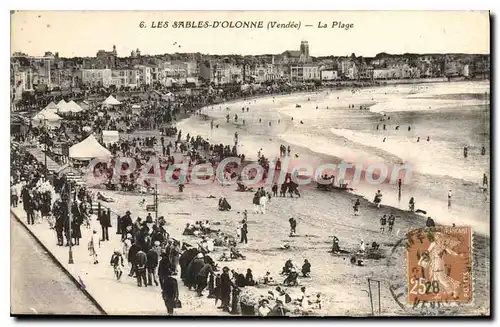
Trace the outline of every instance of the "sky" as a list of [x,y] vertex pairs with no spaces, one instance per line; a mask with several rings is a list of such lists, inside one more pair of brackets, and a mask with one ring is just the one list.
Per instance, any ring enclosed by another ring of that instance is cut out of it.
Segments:
[[[119,57],[129,56],[132,50],[139,48],[142,54],[186,53],[197,52],[208,54],[276,54],[288,50],[299,50],[300,41],[308,40],[311,56],[342,56],[352,54],[369,57],[381,52],[394,53],[469,53],[490,54],[490,29],[488,12],[470,11],[167,11],[153,12],[137,11],[19,11],[11,15],[11,54],[20,51],[34,56],[43,55],[45,51],[58,52],[61,57],[74,57],[95,56],[99,49],[110,51],[115,44]],[[211,28],[202,29],[172,28],[173,21],[263,21],[264,27],[271,21],[282,23],[292,22],[301,24],[300,29],[233,29]],[[169,28],[151,29],[152,22],[169,21]],[[332,26],[333,21],[354,26],[347,30]],[[320,23],[327,24],[328,28],[317,28]],[[146,28],[139,27],[141,22],[145,22]]]

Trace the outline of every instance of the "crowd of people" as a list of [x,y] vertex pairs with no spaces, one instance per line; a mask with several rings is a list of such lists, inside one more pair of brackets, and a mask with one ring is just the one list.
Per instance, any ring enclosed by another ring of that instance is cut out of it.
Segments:
[[[116,221],[121,245],[111,253],[109,263],[117,280],[121,280],[124,271],[128,269],[128,277],[136,279],[138,287],[159,287],[169,315],[181,306],[177,279],[200,297],[208,290],[208,297],[221,302],[220,309],[232,313],[249,312],[242,301],[243,289],[260,285],[273,286],[277,284],[268,271],[262,278],[254,278],[252,271],[249,267],[244,275],[225,266],[221,269],[218,264],[247,258],[237,244],[247,244],[249,240],[248,211],[244,210],[235,234],[222,232],[207,220],[187,224],[183,233],[183,241],[174,238],[167,230],[166,218],[161,216],[154,220],[150,213],[143,219],[126,210]],[[123,112],[107,112],[93,117],[88,112],[75,119],[67,119],[55,130],[30,126],[20,142],[32,139],[48,145],[48,155],[54,155],[49,148],[66,137],[75,142],[84,138],[86,133],[82,127],[87,125],[96,132],[108,129],[119,129],[123,126],[129,131],[136,129],[161,128],[161,137],[135,137],[120,140],[114,144],[102,144],[111,151],[113,157],[108,164],[100,164],[94,169],[107,176],[107,188],[136,191],[141,187],[151,188],[151,184],[140,185],[138,178],[141,169],[152,156],[162,153],[161,166],[162,171],[178,161],[173,154],[180,154],[190,167],[197,164],[209,162],[214,166],[228,156],[238,156],[244,161],[245,155],[237,152],[237,140],[234,145],[213,144],[200,136],[183,135],[182,131],[174,127],[159,127],[162,123],[161,108],[154,100],[144,105],[144,114],[137,115],[126,106]],[[91,237],[86,244],[94,265],[103,264],[99,243],[110,241],[108,230],[114,221],[109,210],[101,209],[93,210],[93,203],[103,199],[96,193],[71,183],[65,176],[50,176],[46,168],[28,153],[13,145],[11,150],[13,154],[11,180],[11,205],[17,207],[20,199],[26,212],[28,224],[47,222],[48,228],[53,229],[59,246],[79,246],[82,235],[81,228],[89,228]],[[294,301],[284,289],[278,287],[269,298],[260,299],[255,313],[263,316],[287,314],[286,304],[294,302],[306,310],[314,304],[316,308],[321,308],[321,296],[317,293],[317,299],[311,300],[307,294],[305,287],[301,287],[301,297]],[[273,183],[269,191],[260,186],[253,194],[254,213],[266,214],[266,207],[273,197],[301,196],[297,185],[288,173],[283,184]],[[284,279],[281,286],[294,287],[299,285],[298,278],[311,278],[312,265],[306,258],[300,269],[289,259],[283,268]],[[112,181],[115,174],[115,164],[121,157],[136,158],[137,169],[128,175],[121,175],[118,188]],[[385,232],[385,225],[389,225],[388,232],[392,232],[395,218],[393,214],[380,218],[381,232]],[[235,211],[226,198],[221,196],[218,203],[219,211]],[[362,240],[353,264],[363,265],[360,255],[368,251]],[[293,217],[288,220],[290,227],[289,237],[297,236],[297,220]],[[228,166],[226,173],[233,178],[241,178],[236,166]],[[333,238],[332,253],[346,253],[340,247],[337,236]],[[269,169],[269,159],[259,153],[258,161],[265,169]],[[290,156],[291,148],[280,145],[280,157]],[[378,191],[373,202],[380,207],[383,194]],[[223,248],[222,254],[216,261],[212,257],[217,248]],[[359,215],[359,198],[354,205],[354,214]],[[378,245],[373,241],[371,250],[378,250]],[[269,302],[274,301],[276,305],[270,309]],[[180,110],[186,106],[174,106]]]

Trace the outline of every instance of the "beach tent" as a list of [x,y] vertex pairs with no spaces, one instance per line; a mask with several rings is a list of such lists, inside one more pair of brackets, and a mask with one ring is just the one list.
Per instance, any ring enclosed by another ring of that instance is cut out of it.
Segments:
[[113,144],[119,141],[119,132],[115,130],[103,130],[102,133],[103,143],[106,144]]
[[80,160],[90,160],[95,158],[104,159],[110,159],[111,155],[110,151],[103,147],[96,139],[92,133],[84,140],[74,145],[69,148],[69,157],[73,159]]
[[67,103],[63,100],[62,100],[57,104],[58,112],[59,113],[67,113],[71,112],[71,109],[69,105],[68,107],[68,103]]
[[38,121],[43,123],[44,119],[45,120],[48,122],[53,122],[61,120],[62,118],[56,114],[53,110],[47,109],[43,109],[32,118],[33,121]]
[[67,104],[67,105],[72,113],[77,113],[83,111],[83,110],[77,103],[72,100]]
[[43,109],[46,110],[52,110],[54,112],[58,111],[57,110],[57,105],[53,102],[52,101]]
[[120,102],[116,99],[116,98],[111,95],[108,98],[102,102],[104,103],[102,104],[110,106],[116,105],[120,105],[122,103]]
[[56,127],[60,125],[60,120],[62,120],[62,118],[53,111],[55,110],[47,109],[43,109],[32,118],[32,122],[33,126],[42,126],[44,125],[50,128],[52,128]]

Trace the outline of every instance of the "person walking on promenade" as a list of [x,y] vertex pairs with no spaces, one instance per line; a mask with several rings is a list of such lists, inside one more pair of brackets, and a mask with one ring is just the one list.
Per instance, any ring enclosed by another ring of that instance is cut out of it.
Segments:
[[27,217],[27,224],[34,224],[34,212],[31,193],[28,189],[29,188],[25,186],[21,191],[21,195],[23,203],[23,209],[25,210]]
[[223,271],[220,278],[220,292],[222,304],[221,309],[226,312],[230,312],[229,307],[231,293],[231,289],[235,287],[229,275],[229,269],[226,265],[224,268],[223,266]]
[[121,217],[119,222],[122,238],[123,241],[126,237],[127,233],[127,227],[133,225],[130,211],[127,211],[125,215]]
[[34,220],[37,224],[41,224],[42,222],[41,210],[42,204],[41,206],[41,201],[40,197],[38,193],[34,193],[32,199],[32,205]]
[[[127,259],[131,266],[131,271],[130,269],[129,275],[130,277],[134,277],[134,274],[135,276],[137,272],[136,259],[137,253],[138,253],[140,249],[136,243],[134,242],[133,242],[130,247],[128,252]],[[131,243],[133,240],[133,238],[131,238]]]
[[97,231],[95,230],[93,230],[93,231],[88,244],[88,248],[90,256],[92,256],[94,261],[93,263],[96,264],[98,264],[98,253],[97,249],[100,245],[100,243],[99,239],[97,235]]
[[207,280],[209,276],[209,275],[213,275],[213,269],[211,264],[207,263],[206,262],[202,268],[201,268],[196,277],[196,290],[199,297],[203,296],[202,291],[206,288],[207,284]]
[[173,315],[175,307],[180,307],[179,295],[178,284],[176,279],[172,275],[172,271],[168,270],[165,275],[160,277],[160,281],[162,290],[162,296],[169,315]]
[[146,268],[147,262],[147,257],[146,253],[141,250],[139,250],[136,255],[136,263],[135,261],[137,272],[136,270],[137,282],[138,287],[142,287],[143,283],[145,288],[146,286],[147,288]]
[[18,203],[18,191],[16,185],[12,184],[10,189],[11,199],[11,207],[12,205],[15,209],[17,207]]
[[180,244],[178,241],[174,240],[172,247],[170,251],[170,258],[172,273],[173,275],[177,275],[178,272],[177,271],[179,265],[180,253]]
[[59,200],[54,204],[54,206],[53,210],[55,217],[55,228],[57,240],[57,245],[59,246],[63,246],[64,244],[64,238],[63,234],[64,228],[64,222],[67,218],[67,207],[64,207],[64,203]]
[[359,198],[357,199],[356,200],[356,201],[353,207],[354,211],[354,215],[357,216],[359,216],[359,210],[360,202]]
[[110,260],[110,265],[113,267],[115,275],[118,281],[119,281],[123,273],[124,262],[123,257],[120,251],[119,250],[115,250]]
[[71,225],[73,241],[75,245],[79,245],[79,239],[82,238],[81,228],[82,222],[83,224],[83,219],[82,215],[78,212],[79,213],[73,214]]
[[110,216],[110,212],[107,212],[103,210],[99,213],[98,221],[99,220],[101,227],[102,232],[102,236],[101,241],[109,241],[109,237],[108,228],[111,227]]
[[146,266],[147,270],[147,284],[148,286],[152,286],[152,282],[154,281],[155,286],[158,286],[158,282],[156,278],[157,272],[156,272],[158,264],[158,259],[159,259],[157,250],[153,247],[147,252],[147,262]]

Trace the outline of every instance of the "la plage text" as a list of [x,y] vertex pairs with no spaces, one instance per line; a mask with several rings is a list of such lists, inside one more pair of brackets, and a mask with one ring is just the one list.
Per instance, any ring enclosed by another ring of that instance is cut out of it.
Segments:
[[354,28],[354,24],[349,22],[337,21],[329,22],[325,22],[319,21],[317,27],[320,28],[340,29],[349,30],[353,28]]

